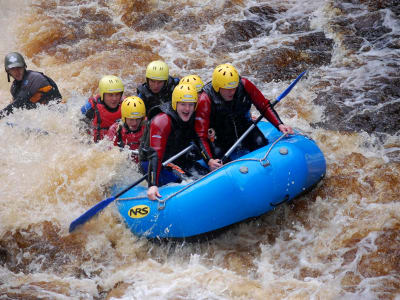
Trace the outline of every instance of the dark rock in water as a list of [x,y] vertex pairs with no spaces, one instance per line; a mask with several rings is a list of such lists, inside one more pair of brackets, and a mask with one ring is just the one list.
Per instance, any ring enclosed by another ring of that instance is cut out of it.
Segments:
[[384,12],[373,12],[365,15],[360,16],[354,19],[354,23],[355,33],[358,36],[363,37],[369,41],[373,41],[387,33],[393,30],[383,25],[384,19]]
[[211,52],[237,52],[248,49],[252,45],[242,44],[238,45],[238,43],[248,42],[249,40],[258,36],[263,33],[268,34],[271,29],[270,27],[265,28],[253,21],[246,20],[244,21],[237,21],[229,22],[224,25],[225,31],[219,38],[217,44]]
[[0,247],[0,264],[3,265],[7,262],[8,253],[6,249]]
[[[257,57],[251,59],[248,63],[250,69],[255,70],[256,76],[264,81],[283,80],[291,80],[297,77],[303,70],[308,70],[314,66],[320,66],[329,64],[331,59],[331,52],[329,51],[295,50],[287,48],[277,48],[279,49],[265,50]],[[306,49],[306,46],[302,47]]]
[[244,42],[249,40],[259,35],[264,32],[268,34],[270,30],[269,28],[264,30],[262,26],[253,21],[246,20],[244,21],[235,21],[224,24],[225,32],[222,36],[233,43],[240,42]]
[[311,31],[310,23],[308,19],[307,18],[299,19],[292,18],[290,19],[283,19],[276,22],[277,28],[281,33],[286,34],[305,32]]
[[135,24],[134,25],[135,29],[141,31],[151,31],[156,30],[162,28],[168,23],[172,21],[172,17],[169,15],[163,12],[157,11],[154,12],[145,14],[142,18],[138,18],[141,20]]
[[[347,7],[343,6],[343,1],[336,1],[332,4],[334,8],[340,10],[342,14],[331,20],[330,26],[333,31],[340,34],[342,37],[342,44],[346,49],[356,51],[368,51],[373,47],[379,49],[387,47],[398,49],[396,34],[389,35],[393,30],[385,25],[385,18],[388,11],[382,9],[387,9],[393,12],[400,11],[400,0],[396,4],[392,1],[377,1],[373,0],[369,1],[358,1],[359,2],[368,5],[369,12],[360,14],[360,9],[353,6]],[[365,48],[367,42],[369,46]],[[349,1],[352,3],[356,1]]]
[[[313,102],[325,107],[323,121],[313,124],[320,127],[331,130],[350,131],[364,131],[370,133],[382,133],[395,134],[400,132],[400,103],[393,100],[400,98],[400,79],[396,80],[390,80],[386,78],[377,78],[375,82],[367,82],[361,87],[363,90],[352,91],[347,89],[335,88],[327,92],[319,92],[317,97]],[[363,95],[363,102],[358,104],[350,105],[357,95]]]
[[317,51],[321,52],[328,51],[328,52],[332,51],[333,45],[333,40],[331,39],[326,38],[325,34],[322,32],[315,32],[306,35],[300,36],[294,43],[295,50],[296,49],[302,50]]
[[274,15],[278,14],[279,13],[285,12],[287,10],[284,8],[273,8],[267,5],[262,5],[264,6],[257,6],[249,8],[249,12],[258,16],[261,18],[270,22],[273,22],[277,20],[277,19]]
[[375,48],[380,49],[388,48],[393,49],[400,49],[400,35],[398,34],[387,34],[378,40],[375,45]]
[[390,9],[396,16],[400,16],[400,2],[397,0],[382,0],[376,1],[378,0],[360,0],[360,3],[365,4],[367,5],[369,10],[372,11],[376,11],[382,9]]
[[394,134],[400,131],[400,103],[393,103],[386,105],[377,111],[364,109],[361,112],[349,119],[349,123],[357,132],[362,130],[371,133],[376,132]]
[[313,100],[314,103],[325,107],[323,121],[312,124],[329,130],[350,131],[355,131],[350,127],[348,127],[346,123],[342,120],[346,120],[348,116],[351,112],[354,109],[343,104],[347,98],[352,96],[352,92],[348,90],[344,90],[337,88],[335,88],[328,92],[319,92],[317,98]]
[[342,42],[344,47],[348,50],[352,50],[356,51],[360,50],[364,41],[364,39],[360,37],[351,35],[347,36],[344,36]]
[[199,31],[200,27],[203,23],[203,22],[200,17],[197,16],[193,14],[189,14],[185,15],[180,18],[174,20],[166,25],[165,28],[167,30],[176,30],[180,32],[181,33],[185,33],[185,34],[194,32]]

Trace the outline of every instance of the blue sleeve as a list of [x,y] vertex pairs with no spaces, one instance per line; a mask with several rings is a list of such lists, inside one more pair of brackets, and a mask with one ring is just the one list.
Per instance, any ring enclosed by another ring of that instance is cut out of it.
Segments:
[[81,113],[86,116],[86,115],[91,108],[92,110],[92,107],[91,103],[87,100],[85,104],[81,107]]

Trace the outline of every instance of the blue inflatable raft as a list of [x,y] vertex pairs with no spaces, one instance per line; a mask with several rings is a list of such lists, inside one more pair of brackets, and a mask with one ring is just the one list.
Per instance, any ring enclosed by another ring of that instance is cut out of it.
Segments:
[[294,135],[282,138],[281,133],[268,122],[260,122],[258,126],[269,141],[269,145],[249,153],[233,161],[195,181],[178,184],[170,184],[159,189],[162,197],[159,201],[151,201],[146,196],[147,186],[136,186],[120,196],[116,201],[117,208],[131,231],[136,235],[152,238],[187,238],[211,232],[253,217],[259,216],[273,209],[280,204],[292,199],[308,190],[320,181],[325,174],[326,166],[323,154],[314,141],[298,132]]

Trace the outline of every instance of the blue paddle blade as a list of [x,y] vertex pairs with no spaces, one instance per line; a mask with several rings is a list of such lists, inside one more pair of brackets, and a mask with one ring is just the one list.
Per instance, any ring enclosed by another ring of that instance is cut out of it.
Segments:
[[102,210],[107,206],[113,201],[117,198],[111,197],[98,203],[91,208],[79,217],[72,222],[71,223],[69,229],[70,234],[73,231],[79,226],[85,223],[95,215]]
[[284,92],[277,97],[276,102],[278,102],[288,94],[301,78],[307,71],[303,71],[289,86]]
[[[111,197],[98,203],[72,222],[71,223],[69,229],[70,233],[76,229],[79,226],[83,224],[89,220],[95,215],[102,210],[109,204],[117,198],[135,186],[143,181],[147,178],[147,174],[146,174],[131,185],[123,190],[113,197]],[[194,146],[194,144],[191,144],[177,154],[171,157],[161,164],[165,166],[187,152],[191,150]]]

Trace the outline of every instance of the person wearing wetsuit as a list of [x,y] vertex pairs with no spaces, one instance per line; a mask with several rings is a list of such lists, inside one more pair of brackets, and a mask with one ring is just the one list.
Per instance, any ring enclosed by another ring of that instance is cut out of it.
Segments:
[[172,92],[179,82],[179,78],[174,78],[169,75],[169,70],[168,66],[165,62],[161,61],[153,61],[147,66],[146,71],[146,82],[140,85],[137,89],[137,95],[144,101],[146,108],[148,114],[152,108],[163,103],[171,102]]
[[164,168],[162,162],[178,153],[187,147],[193,142],[198,142],[198,138],[194,129],[194,113],[196,108],[198,96],[196,90],[192,84],[179,84],[173,91],[171,103],[165,103],[155,108],[148,114],[148,118],[151,119],[141,144],[139,152],[139,158],[143,172],[148,172],[148,182],[149,188],[147,192],[149,199],[154,200],[161,196],[158,189],[159,186],[172,182],[181,182],[180,177],[175,175],[173,169],[182,172],[192,174],[198,172],[201,176],[209,171],[202,167],[188,155],[184,155],[178,158],[173,162],[173,166]]
[[[229,64],[223,64],[216,67],[212,76],[212,81],[204,86],[203,91],[199,97],[198,106],[196,111],[195,126],[196,131],[200,139],[200,145],[202,152],[207,156],[203,158],[207,161],[211,171],[223,165],[220,159],[225,153],[241,136],[252,124],[250,113],[251,106],[254,105],[261,114],[279,130],[283,133],[294,134],[291,127],[283,124],[278,115],[271,105],[269,100],[265,98],[252,82],[245,78],[240,77],[235,67]],[[257,149],[268,144],[267,140],[259,129],[256,126],[241,143],[243,148],[250,151]],[[213,152],[210,144],[208,136],[210,127],[214,129],[216,137]]]
[[[122,148],[127,147],[131,150],[137,150],[140,144],[140,140],[144,132],[145,127],[145,119],[146,113],[145,106],[143,100],[136,96],[132,96],[125,98],[121,105],[121,120],[117,120],[109,129],[107,133],[107,138],[114,142],[114,146],[118,146]],[[138,154],[132,154],[132,159],[138,164]]]
[[99,90],[100,94],[89,98],[85,104],[81,108],[81,112],[84,117],[84,121],[89,124],[95,142],[102,140],[109,130],[110,126],[114,124],[116,120],[121,119],[121,103],[124,90],[124,86],[121,79],[118,76],[108,75],[101,78],[99,82]]
[[11,52],[5,56],[5,70],[7,74],[8,82],[10,82],[10,76],[14,78],[10,91],[13,98],[12,102],[0,111],[0,119],[14,112],[14,109],[22,108],[27,109],[34,109],[40,104],[48,104],[52,102],[56,103],[61,101],[62,97],[56,84],[51,78],[43,74],[43,73],[30,70],[27,70],[27,66],[23,56],[17,52]]

